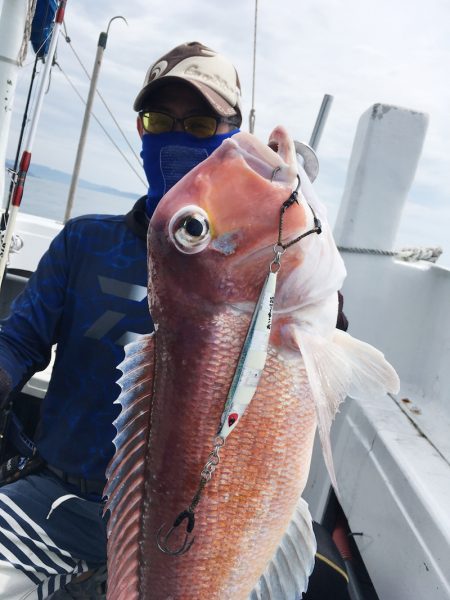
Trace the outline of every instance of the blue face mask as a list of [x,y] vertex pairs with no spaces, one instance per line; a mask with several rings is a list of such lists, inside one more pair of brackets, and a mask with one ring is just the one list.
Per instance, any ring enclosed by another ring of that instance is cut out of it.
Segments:
[[224,134],[217,134],[208,138],[198,138],[184,132],[170,132],[159,134],[145,134],[142,138],[142,150],[141,155],[145,172],[150,185],[146,205],[146,212],[150,219],[159,201],[166,192],[186,174],[211,154],[215,149],[219,147],[223,140],[230,137],[240,130],[237,129]]

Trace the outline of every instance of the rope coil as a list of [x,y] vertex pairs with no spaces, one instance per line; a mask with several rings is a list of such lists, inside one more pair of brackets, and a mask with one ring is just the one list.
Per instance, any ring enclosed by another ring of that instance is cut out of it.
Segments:
[[431,248],[433,247],[420,247],[402,248],[404,249],[390,251],[386,250],[365,248],[337,246],[338,250],[341,252],[368,254],[382,256],[390,256],[409,262],[414,262],[422,260],[428,261],[434,263],[436,262],[443,252],[442,247]]
[[29,0],[27,9],[27,13],[24,30],[24,34],[20,50],[19,49],[18,62],[19,66],[22,66],[26,58],[28,48],[28,44],[31,34],[32,25],[35,12],[36,8],[37,0]]

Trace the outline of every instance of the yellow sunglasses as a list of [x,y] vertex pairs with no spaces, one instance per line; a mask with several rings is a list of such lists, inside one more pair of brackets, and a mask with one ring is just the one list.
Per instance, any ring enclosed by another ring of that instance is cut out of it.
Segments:
[[211,137],[216,133],[218,125],[223,122],[229,122],[228,120],[218,117],[202,115],[191,116],[179,119],[165,113],[152,111],[141,111],[140,115],[144,130],[149,133],[156,134],[168,132],[172,131],[177,123],[181,124],[185,132],[199,138]]

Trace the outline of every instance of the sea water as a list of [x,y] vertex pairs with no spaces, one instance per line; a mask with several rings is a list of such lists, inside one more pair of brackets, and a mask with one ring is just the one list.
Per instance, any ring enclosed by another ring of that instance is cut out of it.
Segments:
[[[20,209],[21,212],[51,219],[61,223],[64,218],[70,185],[36,177],[27,177]],[[112,193],[107,193],[78,187],[75,195],[71,217],[87,214],[99,213],[104,214],[123,214],[128,212],[139,197],[139,193],[136,194],[135,198]],[[8,198],[9,182],[7,182],[4,198]]]
[[[450,243],[446,223],[450,222],[450,208],[422,206],[417,203],[407,202],[404,208],[395,244],[396,249],[408,247],[435,247],[440,246],[444,252],[436,264],[450,269]],[[54,181],[43,178],[27,176],[21,208],[22,212],[43,217],[62,222],[64,217],[69,189],[69,184]],[[87,214],[99,213],[104,214],[125,214],[131,209],[134,203],[142,194],[142,190],[137,191],[135,195],[117,191],[117,193],[92,190],[81,187],[77,188],[71,217]],[[321,190],[319,185],[318,191],[327,206],[330,225],[333,227],[338,210],[338,202],[335,198],[327,201],[327,190]],[[7,176],[5,195],[7,199],[9,186],[9,180]]]

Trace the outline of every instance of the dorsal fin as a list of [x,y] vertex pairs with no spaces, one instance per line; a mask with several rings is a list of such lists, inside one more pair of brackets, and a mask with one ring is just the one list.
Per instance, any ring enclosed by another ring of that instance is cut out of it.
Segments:
[[301,598],[308,586],[308,581],[314,566],[316,547],[316,543],[310,514],[307,503],[301,498],[298,503],[291,521],[274,556],[247,600],[273,600]]
[[[145,450],[149,432],[154,366],[154,348],[153,333],[125,346],[125,358],[118,368],[124,373],[118,382],[121,388],[121,392],[116,402],[121,405],[122,411],[114,423],[117,433],[114,442],[116,452],[108,467],[106,474],[107,484],[104,491],[107,501],[104,510],[111,512],[107,527],[108,539],[108,600],[135,600],[139,599],[138,582],[139,552],[138,539],[143,497]],[[120,589],[117,585],[118,577],[123,584]]]

